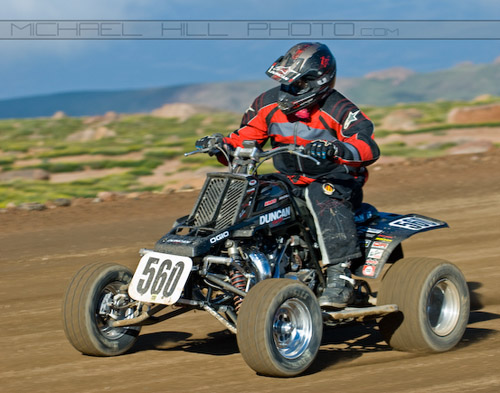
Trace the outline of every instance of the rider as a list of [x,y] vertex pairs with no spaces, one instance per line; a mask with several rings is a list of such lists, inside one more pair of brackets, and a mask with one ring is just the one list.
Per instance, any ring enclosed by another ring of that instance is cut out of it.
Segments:
[[202,138],[195,143],[198,148],[210,147],[214,137],[229,147],[241,146],[244,140],[255,140],[262,147],[269,138],[273,147],[292,145],[304,146],[306,153],[320,161],[321,165],[300,157],[285,154],[274,157],[274,167],[286,176],[295,194],[303,197],[314,219],[323,263],[326,268],[327,286],[318,300],[322,308],[344,308],[352,298],[354,281],[351,277],[350,266],[352,260],[361,256],[354,219],[354,209],[360,206],[362,199],[362,186],[368,174],[364,168],[379,159],[379,149],[373,138],[373,123],[351,101],[334,89],[336,73],[336,61],[328,47],[320,43],[300,43],[295,45],[269,67],[266,74],[281,84],[261,94],[245,112],[240,128],[224,138],[219,134]]

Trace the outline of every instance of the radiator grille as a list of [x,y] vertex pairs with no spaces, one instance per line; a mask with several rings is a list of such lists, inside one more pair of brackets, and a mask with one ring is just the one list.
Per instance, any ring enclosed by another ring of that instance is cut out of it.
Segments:
[[247,180],[228,177],[210,177],[207,181],[206,185],[191,216],[193,225],[198,226],[211,227],[215,229],[220,229],[234,224],[246,190]]

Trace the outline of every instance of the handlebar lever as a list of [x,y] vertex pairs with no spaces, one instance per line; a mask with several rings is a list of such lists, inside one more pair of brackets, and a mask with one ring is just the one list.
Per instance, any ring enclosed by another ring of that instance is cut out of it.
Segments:
[[309,159],[315,162],[317,164],[315,165],[320,165],[320,161],[313,157],[309,155],[296,151],[290,151],[291,153],[299,156],[303,158]]
[[195,154],[206,153],[207,153],[213,149],[210,148],[207,148],[203,149],[196,149],[196,150],[184,153],[184,155],[185,157],[190,156]]
[[194,151],[184,153],[184,155],[185,157],[200,153],[202,152],[200,150],[196,150]]

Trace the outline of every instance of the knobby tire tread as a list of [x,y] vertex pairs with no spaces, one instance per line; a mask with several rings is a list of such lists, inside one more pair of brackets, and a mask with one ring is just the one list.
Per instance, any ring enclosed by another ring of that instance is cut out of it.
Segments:
[[383,279],[377,303],[381,304],[397,303],[402,313],[385,316],[379,325],[382,334],[391,347],[398,350],[416,352],[436,352],[439,348],[433,348],[422,329],[422,322],[419,317],[420,303],[423,289],[431,275],[441,269],[449,269],[452,273],[456,266],[445,260],[422,257],[413,257],[400,260],[388,270]]
[[63,318],[66,334],[70,342],[80,351],[87,353],[89,345],[88,340],[86,340],[81,328],[82,326],[82,311],[85,307],[82,303],[82,299],[85,295],[89,279],[99,270],[104,266],[108,266],[112,264],[95,263],[93,264],[84,266],[76,273],[67,289],[63,308]]
[[[251,305],[245,316],[249,319],[241,321],[242,325],[244,323],[248,324],[254,329],[245,329],[246,334],[241,338],[245,341],[247,348],[245,355],[245,359],[249,364],[258,365],[266,364],[266,368],[269,367],[269,363],[258,348],[265,344],[265,336],[258,342],[256,338],[260,337],[259,328],[264,321],[266,313],[260,312],[259,302],[251,302]],[[259,288],[259,295],[266,298],[276,289],[281,282],[273,280],[266,280],[261,282]],[[248,294],[243,304],[251,295],[250,300],[258,294],[254,292]],[[238,321],[240,324],[240,317]]]

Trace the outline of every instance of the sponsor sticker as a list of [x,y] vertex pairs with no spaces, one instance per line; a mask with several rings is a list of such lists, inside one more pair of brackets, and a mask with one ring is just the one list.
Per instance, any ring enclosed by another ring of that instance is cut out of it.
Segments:
[[290,217],[291,213],[290,206],[284,208],[262,215],[259,219],[259,223],[260,225],[269,224],[276,224]]
[[264,202],[264,206],[266,207],[274,204],[277,202],[277,199],[275,198]]
[[367,265],[363,266],[362,272],[364,276],[373,277],[375,274],[375,267],[371,265]]
[[167,239],[166,242],[169,243],[187,244],[190,244],[191,242],[191,240],[175,239]]
[[372,265],[376,265],[380,262],[377,260],[372,259],[368,259],[364,262],[367,264]]
[[365,227],[360,226],[360,227],[357,228],[358,234],[363,237],[366,238],[372,239],[380,234],[382,231],[381,229],[377,229]]
[[372,247],[374,248],[387,249],[389,245],[389,243],[387,242],[378,241],[374,241]]
[[[388,243],[392,242],[392,238],[393,237],[384,235],[380,235],[376,237],[375,240],[378,241],[388,242]],[[383,236],[385,237],[382,237]]]
[[209,240],[211,244],[214,244],[228,237],[229,237],[229,231],[225,231],[213,237]]
[[368,258],[375,259],[380,259],[382,256],[384,252],[384,250],[382,249],[374,249],[372,248],[369,253],[368,256]]
[[332,196],[335,191],[335,187],[330,183],[324,183],[322,186],[324,194],[328,195],[330,196],[331,194]]

